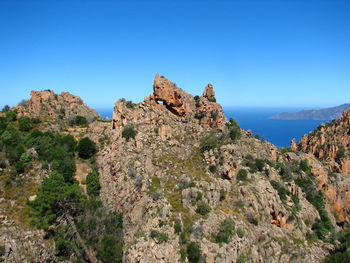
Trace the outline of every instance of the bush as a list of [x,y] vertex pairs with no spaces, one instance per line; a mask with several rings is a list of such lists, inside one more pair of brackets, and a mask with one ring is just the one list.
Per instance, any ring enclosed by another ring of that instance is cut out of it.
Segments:
[[129,124],[125,126],[122,131],[122,137],[126,139],[127,141],[131,138],[134,139],[137,134],[137,130],[135,129],[133,125]]
[[176,234],[177,234],[181,233],[182,229],[181,221],[180,220],[176,220],[174,224],[174,230]]
[[273,188],[278,191],[279,196],[282,201],[286,201],[287,199],[287,195],[291,194],[290,193],[283,185],[276,181],[272,181],[270,182]]
[[16,129],[10,124],[11,125],[7,125],[6,130],[2,133],[0,138],[3,142],[5,145],[10,146],[19,145],[21,136],[18,130]]
[[217,167],[215,165],[211,165],[209,166],[209,170],[211,173],[215,173],[217,171]]
[[201,215],[204,216],[208,214],[211,210],[211,208],[206,202],[202,201],[197,205],[197,207],[196,212]]
[[247,155],[245,158],[244,165],[248,166],[250,168],[250,172],[253,173],[257,172],[258,171],[262,172],[264,169],[265,165],[265,161],[262,159],[254,159],[251,155]]
[[218,243],[229,243],[231,238],[232,237],[234,233],[235,225],[233,221],[228,219],[225,219],[225,220],[221,222],[219,227],[218,232],[215,237],[215,241]]
[[205,136],[201,141],[200,148],[201,152],[203,152],[208,151],[217,147],[218,141],[216,136],[212,134]]
[[235,141],[241,137],[241,131],[239,126],[236,121],[232,118],[231,117],[228,123],[226,123],[226,125],[229,131],[228,130],[228,134],[231,140],[234,141]]
[[195,116],[195,118],[200,120],[201,119],[205,116],[202,112],[196,112],[194,118]]
[[206,98],[208,99],[208,101],[212,102],[216,102],[216,98],[214,97],[210,98]]
[[201,250],[199,245],[197,244],[199,243],[192,242],[187,245],[187,257],[189,262],[192,263],[198,263],[201,257]]
[[53,224],[62,211],[62,207],[66,204],[72,203],[78,204],[85,198],[81,192],[80,187],[76,184],[68,184],[64,179],[64,177],[56,172],[53,172],[49,177],[44,179],[40,188],[38,192],[37,197],[34,201],[28,203],[32,209],[31,214],[33,224],[40,228],[47,229],[52,224]]
[[244,169],[240,169],[236,176],[237,180],[242,181],[247,181],[248,179],[248,172]]
[[18,119],[19,129],[21,131],[30,131],[32,128],[32,126],[30,118],[26,117],[22,117]]
[[99,176],[97,171],[92,171],[94,172],[89,173],[86,178],[86,183],[87,191],[88,195],[96,197],[99,196],[100,192],[100,188]]
[[123,247],[117,237],[113,236],[109,236],[107,235],[99,242],[98,251],[98,256],[103,263],[120,263],[122,262],[123,252]]
[[95,143],[92,141],[87,137],[85,137],[80,140],[77,147],[78,153],[80,158],[86,159],[91,158],[97,151]]
[[17,118],[17,110],[14,110],[6,112],[6,119],[11,122],[16,120]]
[[169,237],[167,233],[160,232],[155,230],[152,230],[150,234],[150,237],[156,240],[158,242],[156,243],[160,243],[167,242],[169,239]]
[[126,101],[126,107],[130,109],[134,109],[136,105],[136,104],[131,101]]
[[245,232],[242,228],[238,228],[236,232],[237,232],[237,236],[240,238],[243,238],[245,236]]
[[87,125],[88,123],[87,119],[83,116],[77,115],[79,116],[76,116],[72,119],[70,121],[70,125],[73,126],[80,126]]
[[2,109],[2,112],[6,113],[6,112],[10,111],[10,109],[9,105],[5,105]]

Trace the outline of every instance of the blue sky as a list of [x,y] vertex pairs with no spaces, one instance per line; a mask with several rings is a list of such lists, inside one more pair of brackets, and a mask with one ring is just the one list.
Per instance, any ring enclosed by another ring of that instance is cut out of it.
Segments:
[[195,95],[200,94],[207,83],[212,83],[216,90],[218,102],[226,106],[269,107],[312,107],[333,106],[350,101],[350,0],[323,0],[219,1],[146,0],[128,1],[74,1],[0,0],[0,106],[17,104],[21,99],[29,97],[30,90],[52,89],[56,92],[67,91],[80,96],[91,106],[97,108],[112,107],[115,100],[123,97],[138,102],[151,93],[154,74],[158,72],[176,82],[178,86]]

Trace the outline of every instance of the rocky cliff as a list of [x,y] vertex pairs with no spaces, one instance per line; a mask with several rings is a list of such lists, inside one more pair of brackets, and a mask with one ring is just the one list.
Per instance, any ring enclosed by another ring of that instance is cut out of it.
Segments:
[[39,118],[45,120],[70,120],[77,116],[83,116],[90,122],[96,119],[101,119],[100,115],[94,110],[90,108],[84,103],[80,97],[71,94],[67,92],[63,92],[60,94],[56,94],[51,90],[46,90],[44,91],[31,91],[31,97],[29,100],[21,102],[18,106],[14,107],[17,109],[17,116],[20,117],[24,116],[34,118]]
[[331,168],[333,172],[350,173],[350,110],[346,110],[341,117],[337,120],[327,123],[321,125],[314,131],[310,133],[303,136],[300,140],[297,147],[299,151],[300,150],[304,152],[309,152],[313,154],[318,158],[322,160],[326,161]]
[[[221,106],[215,102],[215,94],[211,84],[206,87],[201,97],[194,97],[180,89],[164,77],[156,75],[153,86],[153,93],[138,105],[122,100],[115,103],[112,128],[109,134],[110,142],[98,156],[102,200],[109,208],[124,213],[125,240],[126,248],[124,255],[124,262],[180,262],[190,258],[188,246],[193,243],[198,245],[201,251],[201,262],[241,262],[245,260],[252,262],[320,262],[328,253],[332,245],[326,242],[310,240],[314,223],[328,221],[335,225],[336,220],[331,211],[341,211],[334,208],[344,201],[340,196],[340,191],[345,191],[348,178],[342,177],[336,182],[328,177],[328,168],[315,158],[303,153],[282,153],[272,145],[252,137],[250,133],[240,130],[240,136],[231,136],[235,122],[228,122],[222,113]],[[319,190],[328,192],[325,206],[315,203],[312,198],[323,195]],[[230,232],[228,240],[221,241],[220,236],[225,231]],[[227,222],[233,222],[234,229],[222,230]],[[134,138],[126,136],[126,130],[134,130]],[[310,167],[302,169],[304,161],[309,159]],[[336,184],[345,185],[343,190],[337,189]]]
[[[216,103],[214,87],[208,83],[200,97],[189,94],[164,77],[157,74],[154,81],[152,94],[137,104],[122,99],[115,103],[112,122],[93,122],[83,127],[72,127],[64,132],[78,138],[89,136],[100,148],[96,161],[101,188],[100,199],[109,210],[123,213],[124,250],[123,263],[168,262],[321,262],[334,248],[332,241],[333,233],[342,228],[349,222],[350,188],[350,175],[340,166],[347,157],[348,142],[344,138],[349,126],[349,111],[340,120],[323,126],[317,131],[304,137],[298,144],[293,144],[294,151],[282,152],[273,145],[253,137],[251,133],[240,129],[234,120],[227,121],[220,105]],[[44,233],[29,227],[25,207],[26,201],[33,198],[40,182],[49,172],[36,160],[32,169],[20,174],[25,180],[20,185],[0,190],[0,247],[5,248],[0,258],[12,262],[59,262],[63,260],[56,257],[57,249],[50,240],[43,241]],[[64,112],[67,119],[75,114],[83,116],[97,116],[75,96],[68,94],[54,95],[52,91],[32,92],[32,98],[26,103],[17,107],[19,116],[55,118]],[[86,192],[83,182],[87,177],[81,173],[89,163],[77,160],[75,177]],[[338,145],[338,140],[342,141],[332,156],[328,151],[318,152],[316,145]],[[0,174],[10,178],[10,167],[6,164],[4,169],[0,169]],[[0,176],[1,182],[5,185],[4,177]],[[339,154],[342,145],[345,150]]]

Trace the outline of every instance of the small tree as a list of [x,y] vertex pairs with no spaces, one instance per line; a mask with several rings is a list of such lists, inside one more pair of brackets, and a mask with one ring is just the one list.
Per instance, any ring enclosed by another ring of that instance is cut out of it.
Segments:
[[127,140],[131,139],[130,138],[134,139],[137,133],[137,132],[133,125],[129,124],[125,126],[122,131],[122,137],[126,139]]
[[248,177],[247,179],[248,174],[247,170],[243,169],[240,169],[239,172],[238,171],[236,178],[237,176],[237,180],[242,181],[247,181]]
[[2,108],[2,112],[8,112],[10,109],[9,105],[6,105]]
[[201,252],[200,247],[198,244],[199,243],[192,242],[188,244],[187,249],[187,255],[188,261],[191,263],[195,263],[199,262],[201,256]]
[[89,173],[86,179],[87,191],[87,193],[91,196],[95,196],[95,197],[99,196],[100,192],[100,185],[98,173],[97,171],[92,171],[94,172]]
[[211,211],[211,207],[206,203],[207,202],[201,201],[197,206],[196,212],[201,215],[205,216],[206,215]]
[[213,149],[217,146],[218,142],[217,137],[215,135],[211,134],[204,137],[201,142],[200,147],[201,152],[203,152],[207,151],[211,149]]
[[229,243],[230,240],[234,233],[235,225],[233,221],[228,219],[225,219],[225,220],[221,222],[219,227],[218,232],[215,237],[215,241],[218,243]]
[[79,142],[77,147],[79,156],[80,157],[84,159],[87,159],[93,156],[97,151],[96,144],[87,137],[83,137]]
[[18,119],[19,129],[21,131],[30,131],[32,128],[32,126],[30,118],[26,117],[22,117]]
[[80,126],[87,125],[88,123],[87,119],[83,116],[77,115],[79,116],[76,116],[72,119],[70,121],[70,125],[72,126],[77,125],[75,126]]

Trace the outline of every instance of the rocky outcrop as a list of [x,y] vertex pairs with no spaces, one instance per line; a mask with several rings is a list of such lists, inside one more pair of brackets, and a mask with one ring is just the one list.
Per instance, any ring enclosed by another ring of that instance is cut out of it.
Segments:
[[[282,154],[275,146],[252,137],[250,133],[242,131],[241,139],[234,141],[229,139],[226,121],[220,105],[214,102],[215,94],[211,85],[206,87],[201,97],[194,97],[180,89],[168,80],[157,75],[154,86],[154,93],[142,102],[136,105],[124,100],[117,101],[114,110],[112,130],[109,134],[109,142],[97,158],[100,176],[102,201],[111,209],[122,212],[124,216],[125,236],[125,262],[180,262],[180,252],[187,248],[184,242],[197,242],[202,250],[202,262],[236,262],[240,256],[247,255],[250,262],[320,262],[328,253],[328,244],[317,243],[313,244],[308,242],[306,236],[311,231],[311,224],[321,217],[314,206],[308,202],[303,191],[292,181],[283,181],[277,163],[298,163],[302,158],[299,153]],[[228,243],[215,243],[215,237],[219,231],[220,223],[226,219],[234,221],[238,234],[234,234]],[[199,147],[204,137],[210,132],[218,138],[218,145],[212,149],[201,152]],[[123,131],[128,125],[137,131],[135,138],[128,140],[122,136]],[[254,169],[247,163],[247,159],[263,161],[263,167]],[[207,215],[201,215],[198,211],[198,205],[211,207]],[[237,174],[244,169],[247,173],[247,179],[238,179]],[[288,195],[283,197],[275,185],[283,186]],[[181,225],[182,233],[177,233],[174,228],[176,222]],[[159,232],[164,239],[156,239]],[[296,205],[294,199],[300,200]]]
[[213,87],[213,85],[212,84],[208,84],[204,89],[202,96],[203,97],[209,99],[216,99],[215,97],[215,93]]
[[190,115],[195,112],[195,102],[192,95],[185,92],[163,76],[159,76],[159,74],[156,74],[153,85],[154,92],[150,97],[151,101],[157,104],[162,103],[168,110],[177,115],[182,117]]
[[[215,96],[212,84],[208,84],[204,89],[203,96],[195,100],[195,99],[192,95],[185,92],[163,76],[156,74],[153,86],[153,93],[138,105],[131,106],[130,102],[123,100],[118,101],[115,103],[113,116],[113,130],[118,126],[124,126],[128,123],[147,123],[151,126],[163,119],[161,116],[166,116],[176,122],[195,123],[199,122],[202,127],[207,130],[214,129],[221,131],[225,130],[225,124],[227,121],[224,115],[221,105],[215,102],[209,100]],[[158,128],[162,131],[166,128],[158,124]]]
[[96,119],[101,119],[100,115],[94,110],[89,108],[82,100],[80,97],[71,94],[67,92],[62,92],[60,95],[56,94],[51,90],[47,90],[43,91],[31,91],[31,99],[22,102],[14,108],[17,109],[17,116],[20,117],[25,116],[33,118],[38,118],[44,120],[65,120],[69,121],[76,116],[83,116],[90,122]]
[[339,120],[328,123],[323,124],[319,126],[316,130],[308,134],[303,136],[300,140],[298,144],[298,150],[314,154],[318,158],[327,162],[333,172],[350,173],[350,110],[346,110],[342,115]]

